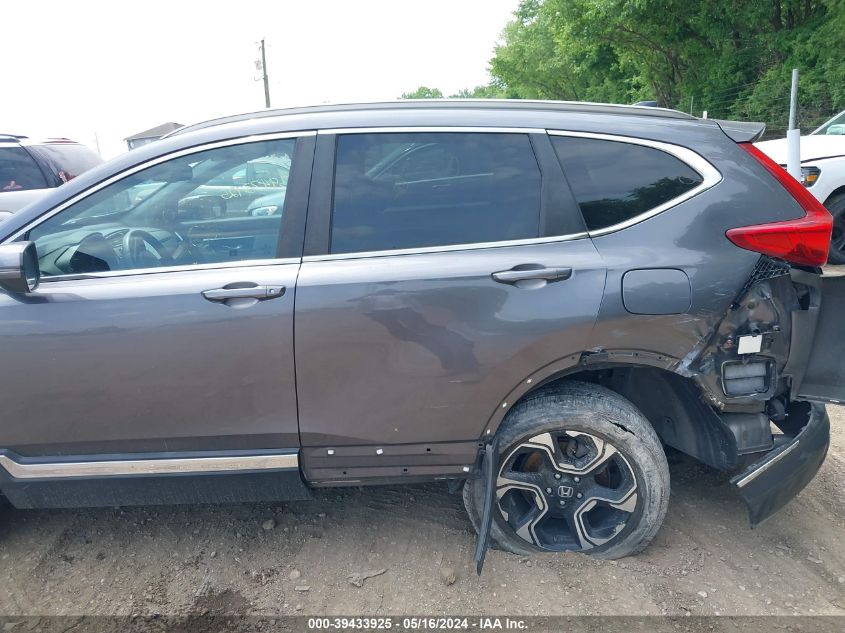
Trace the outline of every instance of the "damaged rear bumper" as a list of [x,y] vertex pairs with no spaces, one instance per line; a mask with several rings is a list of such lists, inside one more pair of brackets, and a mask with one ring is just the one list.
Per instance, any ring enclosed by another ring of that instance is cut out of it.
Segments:
[[755,527],[779,510],[802,490],[817,473],[826,456],[830,439],[830,428],[828,416],[823,405],[811,403],[807,423],[795,437],[765,455],[731,480],[738,494],[747,505],[751,526]]

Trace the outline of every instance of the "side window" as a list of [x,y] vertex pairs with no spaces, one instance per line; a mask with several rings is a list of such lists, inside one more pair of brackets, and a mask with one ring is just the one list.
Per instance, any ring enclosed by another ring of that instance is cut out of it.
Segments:
[[344,253],[491,242],[538,237],[539,233],[541,184],[540,171],[527,135],[496,133],[383,133],[342,135],[338,137],[330,252]]
[[246,183],[246,175],[247,169],[245,165],[239,165],[225,173],[218,176],[207,183],[209,185],[233,187],[242,184]]
[[287,182],[290,166],[289,161],[286,165],[283,161],[274,162],[262,161],[256,161],[250,165],[251,179],[255,186],[272,187],[279,186],[283,183]]
[[[43,277],[180,265],[202,264],[275,258],[280,235],[288,175],[296,139],[284,139],[217,148],[183,156],[149,167],[109,185],[68,207],[30,230],[28,238],[35,242]],[[247,174],[251,164],[257,161],[286,166],[272,183],[251,181],[245,177],[237,182],[229,176],[239,173]]]
[[582,212],[587,228],[594,231],[629,220],[677,197],[698,186],[703,180],[701,175],[676,157],[658,149],[630,143],[579,137],[553,136],[552,142],[568,181]]
[[19,146],[0,147],[0,193],[5,192],[45,188],[49,186],[41,170],[27,150]]
[[845,135],[845,111],[812,134],[835,135]]

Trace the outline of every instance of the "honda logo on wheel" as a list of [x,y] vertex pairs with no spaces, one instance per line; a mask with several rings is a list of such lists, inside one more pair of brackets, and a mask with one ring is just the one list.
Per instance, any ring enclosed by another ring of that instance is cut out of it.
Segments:
[[571,498],[573,495],[573,488],[569,486],[562,485],[558,487],[558,496],[562,498]]

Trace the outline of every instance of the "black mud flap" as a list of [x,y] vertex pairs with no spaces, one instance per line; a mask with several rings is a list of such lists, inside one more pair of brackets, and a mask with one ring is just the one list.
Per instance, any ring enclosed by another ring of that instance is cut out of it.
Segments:
[[481,476],[484,486],[484,502],[479,525],[474,557],[477,575],[481,575],[489,542],[496,485],[496,476],[498,457],[498,444],[496,439],[491,443],[486,445],[483,453],[481,469]]
[[815,476],[825,458],[829,444],[829,421],[824,405],[806,403],[809,407],[809,415],[807,423],[801,431],[788,442],[771,451],[731,480],[738,494],[747,505],[751,526],[755,527],[779,510],[800,492]]
[[[824,276],[821,280],[821,303],[806,369],[796,398],[815,401],[839,403],[845,403],[845,276]],[[795,333],[799,336],[804,333]]]

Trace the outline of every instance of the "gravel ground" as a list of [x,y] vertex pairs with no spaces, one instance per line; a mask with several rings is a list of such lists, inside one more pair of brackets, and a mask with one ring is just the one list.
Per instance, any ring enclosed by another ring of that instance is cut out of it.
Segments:
[[0,506],[0,615],[28,615],[335,614],[708,615],[845,615],[845,530],[845,409],[832,406],[833,440],[829,456],[818,476],[791,504],[757,530],[748,530],[743,505],[731,495],[727,476],[690,462],[672,464],[672,497],[666,522],[652,545],[639,556],[607,563],[576,554],[527,558],[491,550],[482,577],[476,577],[470,565],[475,538],[458,496],[439,485],[318,491],[315,501],[285,505],[256,504],[50,511],[22,511]]

